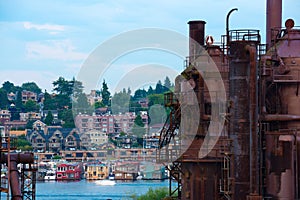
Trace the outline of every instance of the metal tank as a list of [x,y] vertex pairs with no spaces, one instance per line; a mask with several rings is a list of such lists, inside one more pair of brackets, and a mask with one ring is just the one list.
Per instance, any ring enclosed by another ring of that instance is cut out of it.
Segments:
[[300,29],[294,28],[294,22],[291,18],[285,22],[286,28],[277,27],[270,30],[271,34],[275,36],[266,55],[262,58],[262,67],[263,83],[265,83],[264,96],[262,119],[268,126],[265,132],[266,144],[266,161],[265,159],[266,169],[266,196],[280,200],[295,199],[299,199],[299,142],[300,120],[300,98],[299,94],[300,72]]
[[[178,182],[178,199],[187,200],[225,199],[236,200],[244,199],[249,200],[295,200],[300,198],[300,45],[300,29],[294,26],[294,21],[290,19],[285,22],[285,28],[281,28],[282,0],[267,0],[266,46],[268,51],[263,51],[259,30],[229,30],[228,19],[231,12],[238,9],[232,9],[227,16],[226,36],[222,37],[223,43],[219,45],[212,44],[212,36],[207,37],[207,43],[204,42],[205,31],[205,21],[190,21],[190,53],[185,70],[176,78],[174,95],[178,98],[176,103],[165,102],[173,110],[177,110],[170,117],[173,121],[166,122],[164,130],[170,130],[161,133],[160,144],[165,145],[164,141],[172,141],[171,137],[177,137],[179,142],[173,145],[171,150],[184,147],[179,158],[172,160],[171,174]],[[212,110],[213,105],[222,104],[216,100],[218,89],[215,94],[209,93],[208,86],[216,80],[213,73],[208,73],[197,66],[196,61],[205,57],[203,50],[207,50],[207,57],[208,63],[214,61],[221,74],[228,98],[226,105],[227,111]],[[216,123],[219,119],[212,114],[219,111],[219,117],[226,118],[221,137],[205,157],[199,157],[199,150],[205,143],[205,138],[209,132],[210,125]],[[198,106],[200,121],[195,121],[189,114]],[[188,93],[194,93],[197,98],[191,98]],[[171,197],[175,194],[170,192]],[[203,48],[196,44],[201,44]]]

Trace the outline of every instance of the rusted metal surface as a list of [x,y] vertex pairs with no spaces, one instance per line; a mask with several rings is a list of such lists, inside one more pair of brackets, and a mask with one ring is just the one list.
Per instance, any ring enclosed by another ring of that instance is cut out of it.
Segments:
[[261,117],[262,121],[268,122],[271,130],[267,132],[265,144],[266,144],[265,160],[266,168],[266,196],[281,200],[288,199],[299,199],[299,154],[298,137],[300,126],[300,98],[299,93],[300,73],[300,55],[299,51],[300,45],[299,41],[300,37],[300,31],[289,27],[288,29],[279,28],[281,34],[277,35],[275,46],[271,47],[263,59],[263,71],[271,70],[272,73],[267,73],[263,76],[264,90],[263,95],[265,100],[261,106],[266,108]]
[[[215,102],[213,93],[209,93],[207,85],[209,81],[204,81],[206,74],[200,71],[193,65],[193,61],[200,58],[197,52],[202,48],[197,49],[191,43],[189,61],[187,67],[176,79],[175,88],[176,93],[182,94],[184,102],[190,102],[181,106],[192,111],[197,102],[200,109],[200,123],[196,123],[188,118],[181,118],[186,122],[184,130],[188,132],[193,126],[197,126],[197,133],[191,132],[184,136],[192,136],[188,139],[180,141],[189,145],[177,161],[182,164],[180,168],[182,187],[181,199],[188,200],[224,199],[241,200],[239,199],[256,200],[268,199],[279,200],[292,200],[300,198],[300,67],[300,30],[295,27],[292,18],[286,21],[286,28],[281,28],[281,14],[282,0],[267,0],[267,40],[268,50],[265,55],[258,55],[261,40],[258,30],[236,30],[232,31],[226,30],[229,46],[218,47],[217,45],[209,44],[203,46],[217,66],[224,81],[226,91],[229,97],[227,114],[225,112],[226,125],[222,133],[222,137],[205,157],[200,158],[198,153],[200,147],[205,146],[204,139],[208,132],[209,125],[215,122],[212,112],[211,107]],[[202,44],[204,32],[204,23],[198,27],[200,21],[190,23],[196,26],[190,29],[192,38]],[[196,93],[197,99],[196,103],[185,94],[184,84],[193,83],[192,91]],[[196,30],[202,33],[201,37],[197,38],[200,34]]]
[[1,154],[1,158],[0,160],[2,164],[10,162],[10,170],[9,168],[10,174],[10,184],[11,190],[12,200],[22,200],[23,198],[19,180],[19,174],[17,166],[19,163],[26,164],[30,164],[34,163],[34,158],[33,153],[20,153],[14,154],[16,153],[11,153],[8,157],[8,154]]
[[282,26],[281,24],[282,22],[282,0],[267,0],[267,8],[266,15],[267,13],[266,26],[266,40],[267,48],[270,48],[272,43],[272,40],[275,40],[276,35],[272,35],[272,33],[271,29],[278,28]]
[[231,104],[230,115],[230,125],[229,136],[233,141],[233,145],[234,161],[232,164],[232,173],[235,179],[234,184],[234,190],[233,199],[245,199],[250,189],[250,178],[249,174],[250,170],[250,142],[250,136],[249,132],[250,128],[250,121],[249,117],[250,107],[249,108],[250,103],[249,94],[250,90],[249,83],[249,58],[245,49],[248,43],[239,41],[235,41],[230,43],[230,55],[232,55],[232,58],[230,62],[230,73],[229,71],[230,87],[229,96]]
[[258,118],[258,99],[257,70],[257,60],[256,62],[257,54],[257,47],[253,45],[252,46],[248,45],[245,48],[247,54],[249,54],[249,76],[249,87],[250,113],[249,117],[250,121],[250,193],[256,195],[254,194],[259,194],[260,190],[259,185],[259,165],[258,160],[259,162],[258,153],[258,138],[257,134],[258,128],[257,130]]
[[194,21],[190,21],[188,22],[189,26],[189,55],[191,58],[190,63],[192,63],[198,54],[199,56],[201,52],[203,48],[202,48],[204,45],[205,31],[205,27],[206,21],[196,20]]

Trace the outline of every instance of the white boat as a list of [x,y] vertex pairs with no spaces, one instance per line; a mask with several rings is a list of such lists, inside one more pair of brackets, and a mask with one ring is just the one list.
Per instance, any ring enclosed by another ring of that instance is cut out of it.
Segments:
[[109,180],[105,179],[106,180],[98,180],[94,182],[98,185],[108,186],[112,186],[116,184],[117,183],[113,180]]
[[46,173],[45,177],[44,178],[45,181],[52,181],[56,180],[56,172],[52,170],[48,170]]

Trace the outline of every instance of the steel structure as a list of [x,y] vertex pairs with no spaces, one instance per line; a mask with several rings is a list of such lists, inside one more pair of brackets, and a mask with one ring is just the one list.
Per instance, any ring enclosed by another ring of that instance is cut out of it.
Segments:
[[[34,162],[34,157],[33,153],[13,153],[10,151],[16,150],[16,138],[9,135],[9,130],[6,128],[4,133],[1,134],[0,141],[0,168],[1,174],[0,183],[0,199],[2,199],[2,195],[1,193],[5,193],[4,198],[14,200],[35,200],[35,192],[36,174],[37,168]],[[20,166],[20,169],[17,167]]]
[[[267,20],[266,45],[261,45],[261,38],[259,30],[229,30],[229,15],[237,9],[231,10],[227,17],[226,35],[222,37],[222,45],[214,45],[211,36],[204,40],[206,21],[189,21],[190,33],[189,57],[187,59],[185,70],[175,79],[175,91],[165,95],[165,106],[170,108],[170,114],[161,133],[159,147],[157,154],[157,161],[167,165],[171,176],[178,182],[175,192],[170,180],[170,194],[174,199],[193,200],[231,199],[236,200],[260,200],[264,199],[283,200],[289,200],[300,199],[300,96],[299,92],[300,76],[300,29],[294,26],[294,20],[288,19],[285,23],[285,28],[281,27],[282,0],[267,0]],[[218,82],[220,77],[224,86],[227,100],[222,99],[223,92]],[[214,72],[208,70],[207,66],[217,66],[219,76]]]

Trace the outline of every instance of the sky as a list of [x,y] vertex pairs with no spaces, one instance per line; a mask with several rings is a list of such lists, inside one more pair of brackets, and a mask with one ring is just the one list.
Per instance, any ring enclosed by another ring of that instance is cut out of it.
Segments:
[[[80,79],[85,71],[84,79],[92,81],[94,85],[86,87],[90,89],[100,89],[103,80],[107,81],[109,89],[113,92],[129,87],[133,89],[146,88],[169,75],[172,81],[183,68],[185,50],[177,53],[174,48],[188,49],[186,45],[174,47],[176,38],[188,36],[188,28],[187,21],[192,20],[206,20],[206,35],[212,35],[216,41],[220,41],[221,35],[225,33],[225,19],[228,11],[234,8],[238,8],[237,12],[232,13],[230,20],[230,29],[257,29],[261,31],[263,43],[265,39],[265,30],[266,4],[265,0],[166,0],[153,0],[149,1],[139,0],[89,0],[85,1],[79,0],[45,0],[41,1],[31,0],[0,0],[0,84],[9,81],[17,85],[27,82],[36,82],[42,90],[52,91],[53,87],[52,82],[56,80],[61,76],[69,80],[74,77]],[[289,18],[294,18],[296,26],[300,24],[300,0],[283,0],[283,22]],[[160,40],[160,36],[169,42],[166,47],[161,44],[152,45]],[[135,36],[139,37],[140,32],[145,42],[131,40]],[[100,58],[105,56],[110,57],[105,64]],[[96,68],[89,68],[89,64],[93,61]],[[138,43],[135,47],[132,43]],[[153,40],[151,44],[146,43]]]

